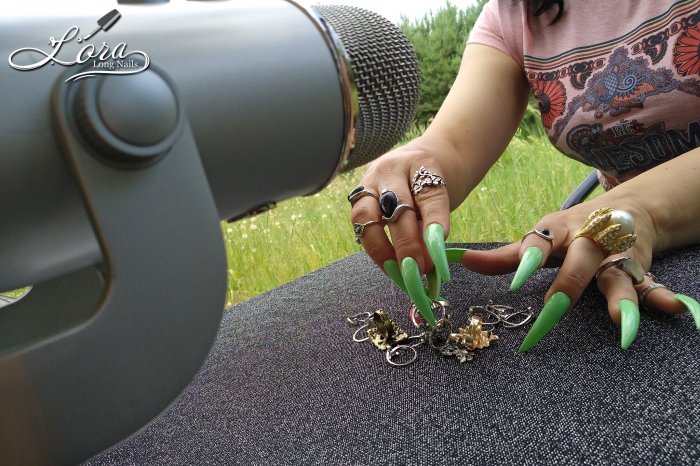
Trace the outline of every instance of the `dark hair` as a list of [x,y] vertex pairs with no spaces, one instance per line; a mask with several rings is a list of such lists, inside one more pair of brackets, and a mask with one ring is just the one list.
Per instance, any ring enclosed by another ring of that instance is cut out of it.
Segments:
[[553,20],[551,21],[550,25],[556,23],[561,17],[563,13],[564,9],[564,0],[530,0],[530,11],[533,16],[537,17],[549,10],[555,6],[558,8],[557,13]]

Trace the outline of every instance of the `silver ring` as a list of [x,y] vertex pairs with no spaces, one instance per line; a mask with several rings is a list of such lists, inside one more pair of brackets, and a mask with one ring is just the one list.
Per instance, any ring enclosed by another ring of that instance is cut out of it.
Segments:
[[636,261],[629,257],[620,257],[604,264],[597,270],[595,277],[597,282],[601,273],[611,267],[615,267],[621,270],[627,274],[635,286],[644,282],[644,272],[640,265]]
[[352,190],[351,190],[347,197],[348,202],[353,206],[359,199],[365,196],[370,196],[374,198],[377,202],[380,198],[374,193],[365,189],[363,185],[359,185]]
[[554,235],[550,231],[549,229],[545,228],[541,229],[539,228],[535,228],[525,233],[521,240],[522,241],[528,236],[533,234],[538,236],[550,242],[551,245],[553,246],[555,239]]
[[651,283],[644,287],[639,293],[639,301],[643,309],[651,309],[646,305],[646,300],[649,293],[653,290],[658,288],[662,288],[667,289],[667,287],[660,283]]
[[415,173],[411,190],[414,196],[417,196],[424,188],[435,187],[442,185],[447,185],[443,177],[427,170],[423,165]]
[[406,204],[399,204],[395,209],[390,217],[382,216],[382,221],[389,223],[395,223],[398,219],[401,214],[402,213],[407,210],[411,210],[415,212],[415,208],[413,206]]
[[361,245],[361,240],[360,240],[364,233],[365,228],[370,225],[375,224],[382,224],[382,220],[371,220],[364,223],[353,223],[353,227],[355,238],[356,243]]
[[408,204],[400,204],[398,197],[394,191],[387,189],[383,189],[379,198],[380,208],[382,212],[382,221],[389,223],[393,223],[397,221],[401,213],[407,210],[412,210],[415,212],[416,209],[412,206]]

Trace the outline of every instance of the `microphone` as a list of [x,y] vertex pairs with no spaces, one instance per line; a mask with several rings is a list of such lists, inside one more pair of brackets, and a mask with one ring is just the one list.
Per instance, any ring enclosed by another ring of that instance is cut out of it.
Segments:
[[261,211],[284,199],[319,192],[339,173],[360,166],[390,149],[410,126],[419,97],[420,75],[414,51],[399,30],[384,18],[363,9],[338,6],[305,7],[285,0],[160,2],[91,0],[78,5],[53,3],[44,11],[29,2],[0,5],[0,53],[8,59],[0,68],[0,142],[0,291],[35,285],[23,299],[0,308],[0,464],[77,463],[132,434],[164,410],[194,377],[216,336],[224,304],[227,266],[219,223]]
[[[344,6],[315,6],[308,9],[287,1],[236,2],[193,2],[152,5],[121,5],[110,17],[122,17],[108,32],[101,32],[94,41],[112,45],[121,43],[145,53],[168,74],[183,96],[183,102],[221,219],[236,219],[268,208],[283,200],[319,192],[339,173],[367,163],[395,145],[412,122],[419,98],[420,74],[414,51],[399,29],[383,17],[363,9]],[[52,85],[66,67],[48,63],[40,68],[20,72],[10,66],[0,67],[3,152],[0,161],[0,217],[7,220],[0,223],[0,290],[20,288],[102,260],[75,184],[57,145],[48,106]],[[0,51],[6,57],[19,48],[34,47],[51,54],[53,48],[45,46],[48,35],[57,40],[70,26],[81,25],[88,32],[112,5],[108,0],[84,3],[74,13],[69,5],[60,5],[61,15],[20,16],[0,12]],[[85,45],[74,40],[64,43],[55,58],[72,61]],[[35,63],[46,56],[27,52],[16,54],[12,59]],[[123,95],[113,97],[139,111],[133,96]],[[104,76],[108,79],[137,78],[132,76]]]

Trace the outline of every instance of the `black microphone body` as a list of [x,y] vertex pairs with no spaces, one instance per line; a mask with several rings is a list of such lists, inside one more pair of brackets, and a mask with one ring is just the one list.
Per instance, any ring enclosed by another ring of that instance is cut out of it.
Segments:
[[[418,102],[420,78],[414,51],[397,28],[379,16],[358,8],[321,6],[308,9],[290,1],[188,1],[149,5],[89,0],[77,5],[56,4],[49,13],[31,9],[31,1],[18,6],[27,14],[0,5],[0,54],[8,58],[0,70],[0,291],[34,285],[29,295],[12,304],[0,303],[0,463],[76,463],[135,432],[165,409],[193,378],[212,345],[221,317],[226,286],[226,258],[218,220],[235,219],[287,198],[319,192],[340,172],[364,164],[392,147],[410,125]],[[123,76],[102,74],[122,59],[125,72],[142,67],[139,73]]]
[[[335,60],[323,35],[302,9],[288,2],[272,1],[249,4],[245,2],[193,2],[152,6],[120,5],[123,18],[109,33],[96,37],[112,44],[126,42],[129,49],[142,50],[172,78],[184,98],[184,104],[221,218],[230,220],[252,208],[317,191],[330,181],[340,165],[346,125],[341,84]],[[51,88],[66,67],[48,64],[32,71],[20,71],[0,65],[0,99],[2,106],[0,177],[0,259],[0,291],[38,283],[65,271],[101,261],[99,251],[75,185],[56,140],[49,106]],[[0,19],[0,43],[4,57],[22,46],[42,47],[37,38],[59,37],[72,25],[91,25],[106,7],[98,2],[82,6],[80,16],[37,17]],[[58,56],[74,58],[83,45],[73,41],[63,46]],[[187,189],[187,180],[182,180],[182,189]]]

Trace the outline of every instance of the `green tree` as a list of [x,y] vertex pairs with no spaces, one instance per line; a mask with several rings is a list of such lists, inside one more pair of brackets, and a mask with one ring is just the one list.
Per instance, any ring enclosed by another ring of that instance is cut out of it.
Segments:
[[460,60],[465,47],[468,35],[487,0],[478,0],[475,5],[462,11],[448,1],[438,11],[427,14],[419,20],[412,22],[403,16],[400,27],[415,49],[422,75],[421,100],[417,110],[416,123],[420,126],[425,126],[436,114],[450,89],[459,69]]

